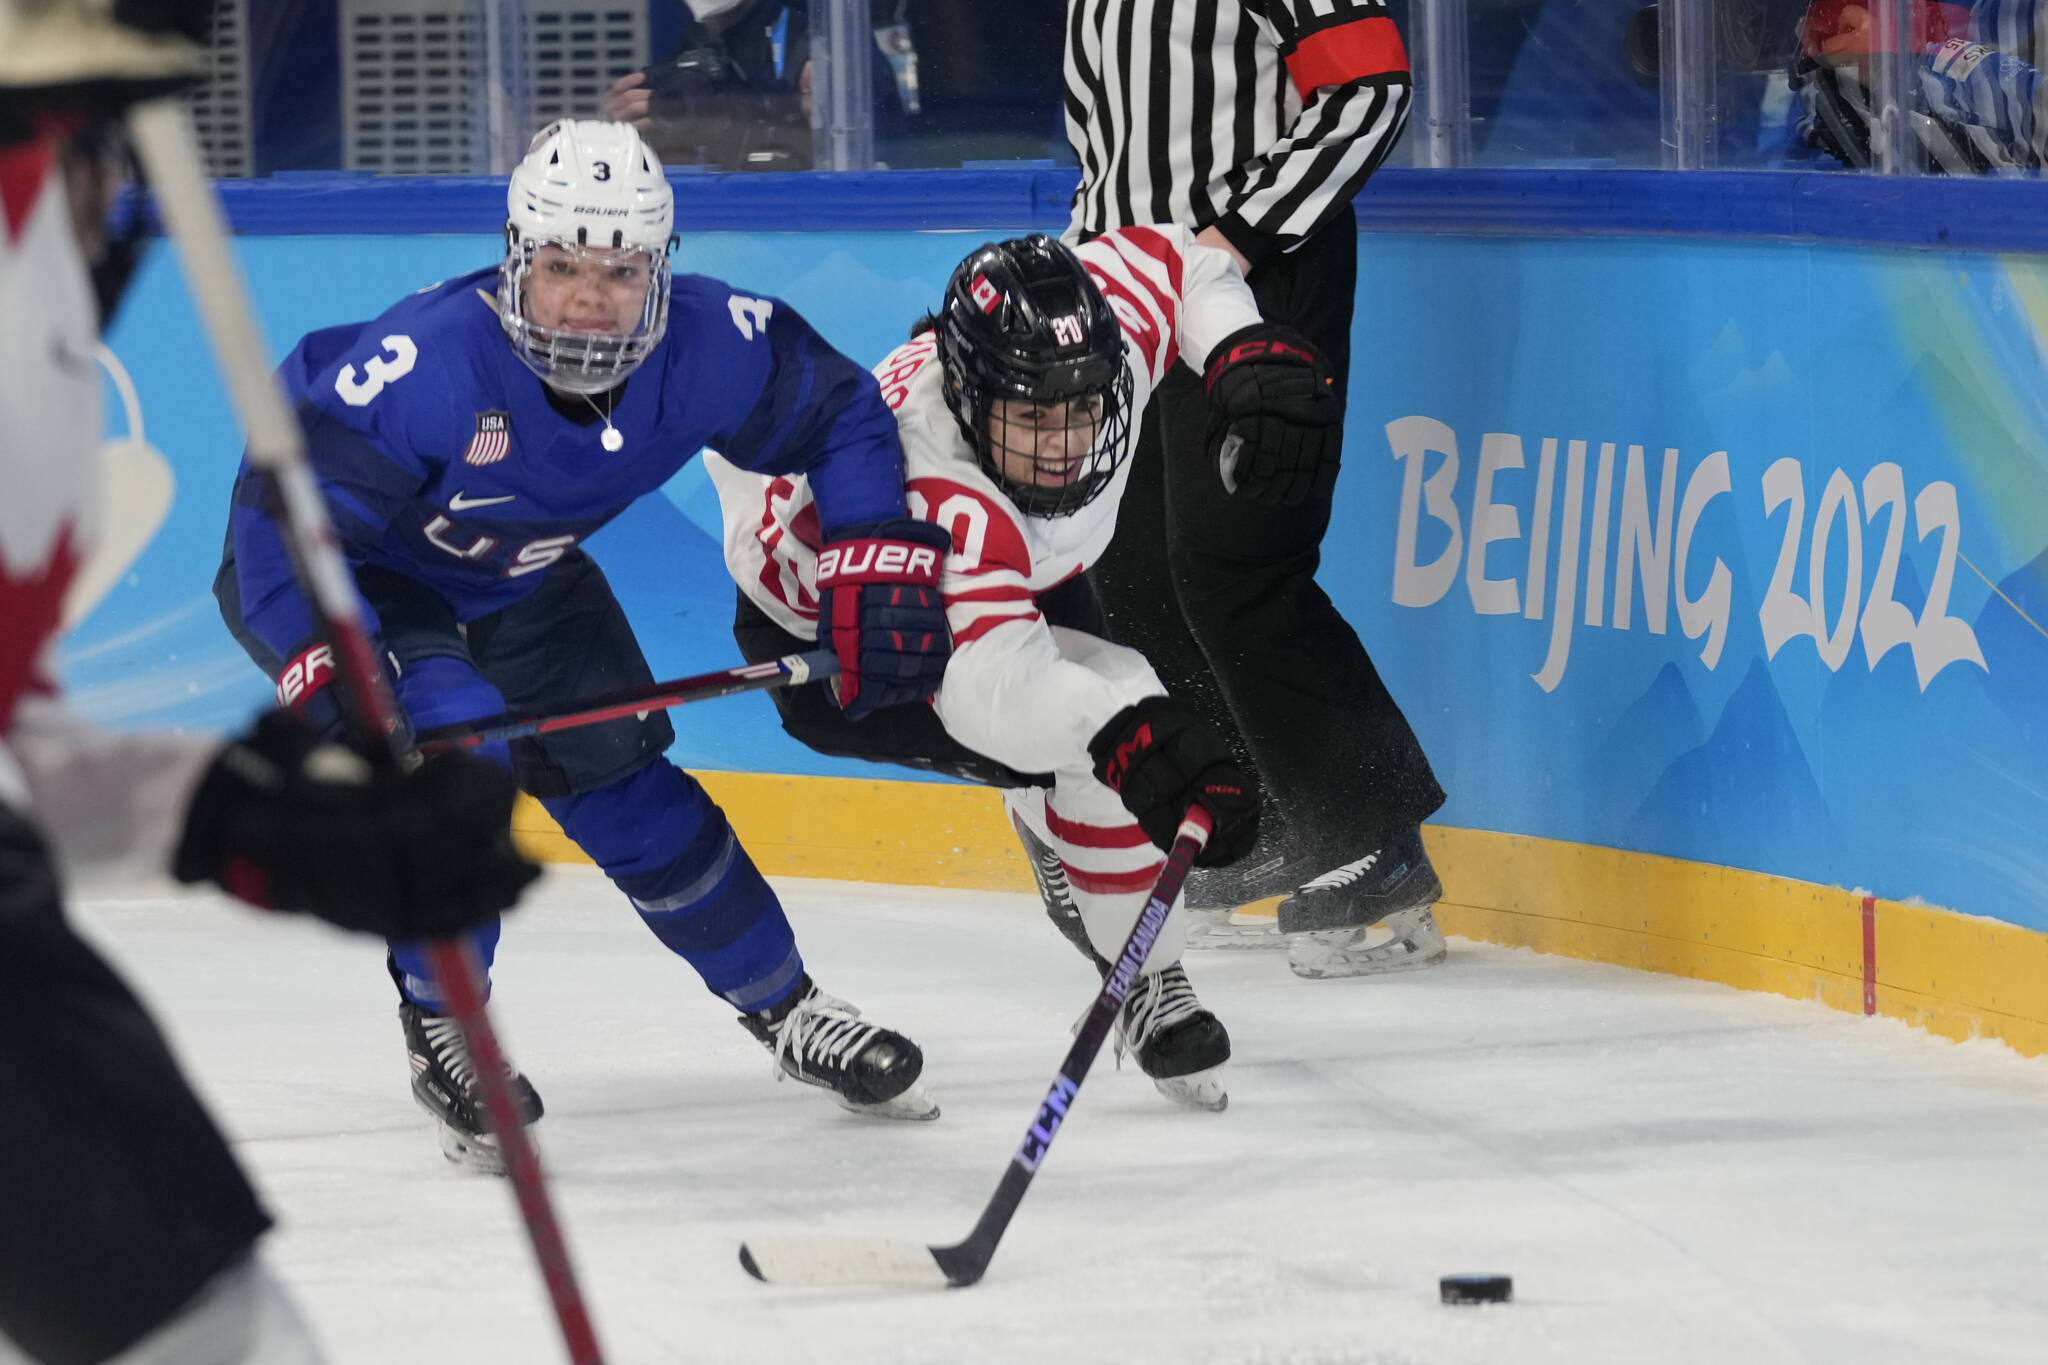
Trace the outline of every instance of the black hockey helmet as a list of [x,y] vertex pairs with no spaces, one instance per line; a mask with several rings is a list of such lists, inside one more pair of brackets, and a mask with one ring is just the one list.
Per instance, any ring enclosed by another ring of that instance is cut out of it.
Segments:
[[1073,252],[1051,237],[1035,235],[986,245],[964,259],[951,276],[937,322],[945,399],[982,465],[1024,514],[1042,517],[1068,516],[1101,495],[1130,453],[1131,387],[1122,329],[1108,302]]

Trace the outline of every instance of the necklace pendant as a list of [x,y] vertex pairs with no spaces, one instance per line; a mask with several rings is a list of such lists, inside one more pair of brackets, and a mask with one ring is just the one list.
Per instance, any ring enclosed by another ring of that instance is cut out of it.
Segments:
[[614,427],[607,426],[601,437],[601,444],[606,451],[615,453],[623,447],[624,438],[621,432]]

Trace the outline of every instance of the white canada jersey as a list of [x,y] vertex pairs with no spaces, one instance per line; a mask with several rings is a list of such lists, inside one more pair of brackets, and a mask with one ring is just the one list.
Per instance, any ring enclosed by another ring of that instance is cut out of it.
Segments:
[[72,872],[161,873],[211,742],[180,737],[115,735],[87,728],[61,704],[53,662],[66,593],[95,541],[99,513],[96,452],[101,430],[101,383],[94,359],[96,308],[48,143],[35,141],[0,146],[0,360],[0,593],[0,802],[32,814]]
[[[875,370],[885,400],[896,413],[903,449],[910,515],[948,528],[954,540],[940,579],[955,650],[933,704],[955,740],[1023,772],[1087,766],[1086,743],[1118,710],[1164,690],[1147,670],[1085,668],[1065,658],[1035,605],[1035,596],[1085,571],[1109,545],[1130,467],[1124,460],[1104,493],[1071,515],[1050,518],[1024,515],[981,466],[943,397],[936,335],[928,331],[891,353]],[[1197,368],[1226,336],[1261,319],[1236,263],[1175,225],[1116,228],[1074,250],[1122,324],[1133,393],[1128,438],[1133,441],[1149,396],[1177,359]],[[782,628],[804,639],[816,639],[815,567],[821,536],[805,479],[755,475],[710,454],[705,461],[721,499],[727,565],[744,593]]]

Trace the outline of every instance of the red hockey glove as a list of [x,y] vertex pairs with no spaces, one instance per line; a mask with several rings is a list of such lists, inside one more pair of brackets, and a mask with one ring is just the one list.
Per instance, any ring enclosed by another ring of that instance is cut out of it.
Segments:
[[1223,738],[1187,706],[1168,697],[1148,698],[1120,712],[1088,744],[1096,776],[1117,793],[1147,836],[1163,850],[1170,849],[1188,805],[1199,802],[1213,816],[1214,830],[1195,863],[1202,866],[1221,866],[1237,859],[1252,848],[1258,829],[1260,792],[1256,782],[1237,764]]
[[1210,407],[1207,442],[1227,493],[1264,506],[1291,506],[1329,495],[1337,480],[1345,405],[1326,362],[1312,344],[1290,328],[1262,323],[1232,333],[1210,355],[1204,372]]
[[952,648],[939,586],[943,562],[952,542],[946,529],[911,519],[893,519],[844,528],[822,548],[818,558],[819,640],[834,650],[842,667],[834,689],[845,715],[856,720],[884,707],[925,700],[939,688]]
[[172,870],[180,882],[214,881],[239,898],[266,908],[309,913],[346,928],[402,939],[449,937],[510,907],[539,871],[512,846],[509,823],[516,788],[512,777],[498,765],[465,753],[436,754],[408,774],[377,775],[356,752],[319,740],[304,720],[287,710],[265,715],[251,734],[224,747],[194,794]]

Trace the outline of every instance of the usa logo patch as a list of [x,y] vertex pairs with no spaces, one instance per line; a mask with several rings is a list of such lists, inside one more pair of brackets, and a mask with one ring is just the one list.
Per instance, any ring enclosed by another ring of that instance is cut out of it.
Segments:
[[510,449],[509,414],[501,410],[478,412],[475,433],[463,455],[464,462],[478,466],[494,463],[506,457]]

